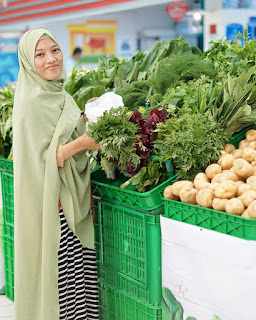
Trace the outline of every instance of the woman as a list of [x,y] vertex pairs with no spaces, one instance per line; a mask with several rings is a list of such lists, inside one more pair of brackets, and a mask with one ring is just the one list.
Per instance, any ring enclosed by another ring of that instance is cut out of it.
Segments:
[[99,149],[98,145],[85,134],[84,120],[79,109],[71,96],[64,91],[65,72],[63,68],[63,56],[55,38],[51,32],[41,27],[29,31],[22,36],[18,49],[20,68],[15,96],[13,117],[14,183],[15,224],[15,320],[85,320],[98,319],[98,308],[96,262],[94,249],[94,232],[92,218],[90,212],[90,168],[84,156],[86,148]]

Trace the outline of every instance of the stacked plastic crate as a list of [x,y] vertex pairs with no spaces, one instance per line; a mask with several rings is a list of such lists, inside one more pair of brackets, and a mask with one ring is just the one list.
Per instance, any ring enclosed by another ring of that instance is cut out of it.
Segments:
[[134,187],[130,186],[124,190],[120,189],[120,185],[128,178],[121,176],[114,181],[107,181],[104,173],[100,168],[92,173],[92,185],[94,197],[95,217],[95,229],[97,260],[99,282],[100,320],[162,320],[161,250],[160,214],[163,210],[162,203],[162,194],[165,187],[169,184],[171,179],[150,191],[145,193],[134,192]]
[[6,295],[10,300],[14,301],[14,208],[13,185],[13,161],[1,158],[0,159],[1,185],[2,187],[3,213],[3,221],[4,225],[3,242],[4,255],[5,273],[5,291]]

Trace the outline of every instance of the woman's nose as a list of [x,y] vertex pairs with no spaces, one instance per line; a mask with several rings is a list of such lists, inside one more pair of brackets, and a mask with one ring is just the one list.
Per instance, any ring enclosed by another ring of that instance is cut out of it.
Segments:
[[55,59],[54,55],[50,54],[47,56],[47,62],[51,63],[56,61],[56,57]]

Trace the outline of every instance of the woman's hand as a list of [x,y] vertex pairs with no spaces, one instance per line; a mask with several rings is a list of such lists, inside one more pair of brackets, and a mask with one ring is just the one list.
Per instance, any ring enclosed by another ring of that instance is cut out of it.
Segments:
[[94,139],[90,138],[86,133],[80,137],[82,149],[88,149],[99,150],[100,148],[100,144],[96,144]]

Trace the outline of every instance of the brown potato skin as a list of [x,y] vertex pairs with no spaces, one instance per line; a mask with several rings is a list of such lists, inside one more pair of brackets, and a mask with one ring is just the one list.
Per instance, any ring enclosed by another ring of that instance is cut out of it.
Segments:
[[245,208],[244,209],[244,205],[241,200],[240,200],[236,198],[231,198],[233,199],[228,200],[225,205],[225,211],[228,213],[236,215],[241,215],[243,212]]
[[163,194],[165,199],[174,200],[179,200],[179,197],[175,196],[172,192],[171,189],[171,185],[167,186],[164,190],[164,193]]
[[195,205],[197,204],[196,200],[196,196],[198,191],[194,188],[190,187],[183,187],[180,191],[180,198],[181,202],[182,202]]
[[237,188],[234,182],[227,180],[229,181],[224,181],[222,182],[216,187],[215,192],[214,191],[216,197],[222,199],[230,199],[235,196],[237,189]]
[[210,180],[212,180],[217,174],[221,173],[222,170],[220,165],[216,163],[210,165],[206,168],[205,173]]
[[199,190],[196,196],[196,200],[198,205],[202,207],[208,208],[212,208],[212,204],[214,196],[214,192],[210,189],[206,188]]
[[212,204],[212,206],[214,210],[221,211],[225,212],[225,205],[228,200],[229,199],[226,199],[214,198]]

